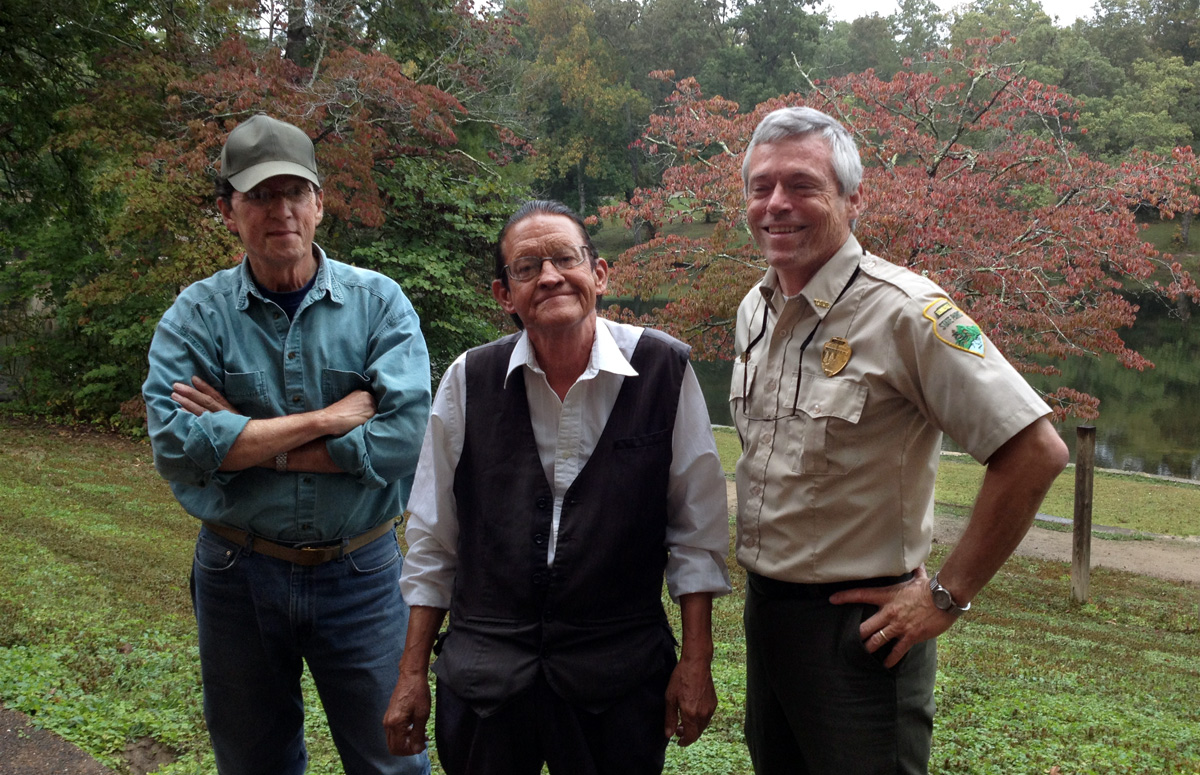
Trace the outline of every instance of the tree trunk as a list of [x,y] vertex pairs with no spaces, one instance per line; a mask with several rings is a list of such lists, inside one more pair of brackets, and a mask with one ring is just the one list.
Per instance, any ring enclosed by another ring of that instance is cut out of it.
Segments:
[[299,65],[305,65],[305,55],[311,27],[307,22],[307,0],[291,0],[288,7],[288,13],[286,37],[285,58]]
[[1180,244],[1183,249],[1188,249],[1190,241],[1190,229],[1194,216],[1193,211],[1189,209],[1181,213],[1180,218]]
[[583,216],[586,209],[585,193],[584,170],[584,164],[582,158],[577,164],[577,185],[579,201],[579,208],[578,213]]
[[633,143],[638,139],[631,113],[631,106],[627,101],[624,108],[627,137],[630,138],[626,151],[629,160],[633,187],[636,188],[640,183],[640,149],[633,147]]

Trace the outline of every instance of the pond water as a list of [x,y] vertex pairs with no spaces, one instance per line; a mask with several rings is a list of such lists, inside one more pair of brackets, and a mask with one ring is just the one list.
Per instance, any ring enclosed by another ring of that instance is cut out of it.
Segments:
[[[1040,390],[1049,390],[1064,384],[1100,398],[1100,416],[1089,424],[1096,425],[1096,466],[1101,467],[1200,480],[1200,313],[1193,309],[1192,319],[1186,321],[1154,299],[1144,299],[1136,327],[1121,333],[1127,344],[1155,364],[1155,368],[1140,372],[1123,368],[1113,357],[1070,360],[1063,364],[1063,375],[1053,378],[1033,377],[1029,380]],[[728,404],[728,389],[732,365],[731,361],[694,363],[713,424],[731,425]],[[1070,420],[1059,426],[1060,434],[1069,447],[1074,461],[1078,420]],[[947,438],[945,449],[958,450]]]

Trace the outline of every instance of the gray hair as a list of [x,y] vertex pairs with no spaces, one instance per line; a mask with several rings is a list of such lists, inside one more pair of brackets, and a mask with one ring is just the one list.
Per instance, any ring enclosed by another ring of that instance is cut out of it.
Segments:
[[846,128],[830,115],[809,107],[788,107],[775,110],[763,118],[756,128],[744,154],[742,169],[744,190],[748,191],[751,153],[759,143],[770,143],[811,134],[816,134],[827,142],[831,149],[831,160],[841,196],[849,195],[858,189],[863,177],[863,169],[858,149],[852,136]]

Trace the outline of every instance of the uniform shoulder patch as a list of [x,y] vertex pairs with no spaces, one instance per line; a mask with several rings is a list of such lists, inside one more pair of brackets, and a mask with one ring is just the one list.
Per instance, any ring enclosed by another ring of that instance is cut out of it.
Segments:
[[942,298],[929,303],[924,309],[923,315],[932,322],[934,334],[942,341],[951,346],[981,357],[985,357],[985,342],[981,329],[973,320],[948,299]]

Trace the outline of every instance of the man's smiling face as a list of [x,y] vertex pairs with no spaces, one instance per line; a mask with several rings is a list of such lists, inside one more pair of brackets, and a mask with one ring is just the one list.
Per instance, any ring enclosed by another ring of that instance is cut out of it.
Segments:
[[830,145],[815,133],[757,145],[753,150],[748,174],[747,201],[747,220],[752,236],[770,265],[777,270],[785,294],[794,295],[835,254],[850,234],[852,221],[858,217],[862,208],[861,188],[847,194],[842,193],[832,166]]

